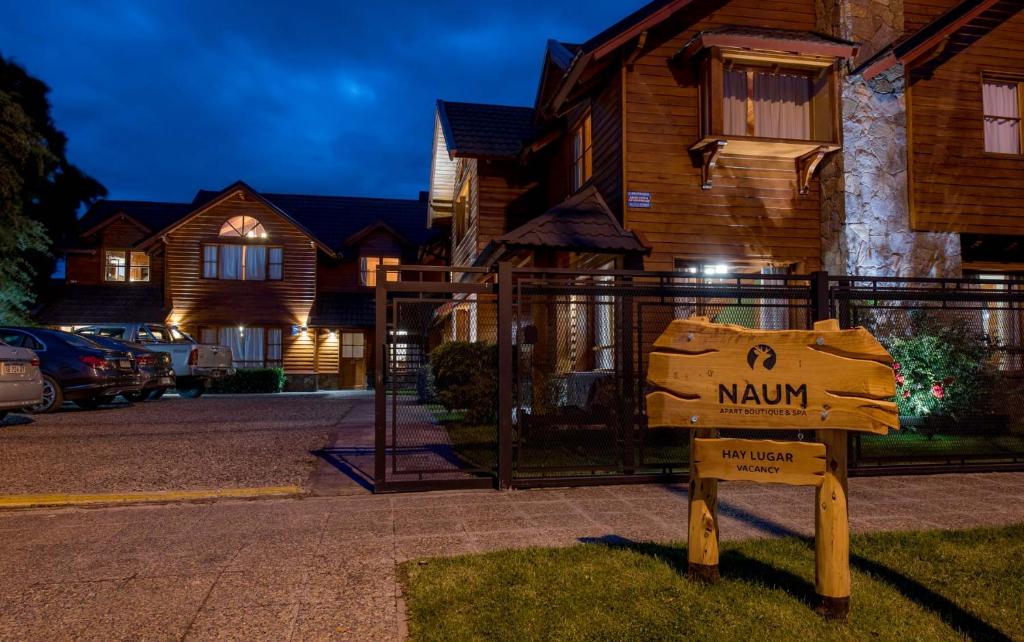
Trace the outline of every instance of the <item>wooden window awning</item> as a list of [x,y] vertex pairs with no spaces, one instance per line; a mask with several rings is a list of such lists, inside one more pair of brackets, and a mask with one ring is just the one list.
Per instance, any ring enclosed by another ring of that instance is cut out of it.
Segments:
[[828,66],[836,59],[845,59],[852,58],[857,54],[858,44],[812,32],[731,26],[697,33],[672,59],[677,62],[684,62],[694,58],[703,51],[713,47],[762,52],[766,55],[783,54],[787,65],[800,64],[801,60],[794,60],[791,56],[800,56],[808,66]]

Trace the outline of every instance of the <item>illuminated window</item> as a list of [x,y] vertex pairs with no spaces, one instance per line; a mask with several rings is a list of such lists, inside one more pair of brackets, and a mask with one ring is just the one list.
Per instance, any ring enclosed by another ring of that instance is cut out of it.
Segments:
[[109,250],[105,252],[105,280],[109,282],[124,282],[126,278],[127,263],[125,251],[113,250]]
[[1022,83],[1015,80],[1002,80],[986,78],[983,85],[984,138],[986,152],[1020,155],[1022,151],[1021,104],[1022,92],[1020,91]]
[[[393,257],[373,257],[365,256],[361,258],[361,281],[363,285],[371,287],[376,286],[376,273],[378,265],[392,265],[396,266],[400,265],[400,259]],[[387,282],[395,282],[399,281],[399,271],[387,271]]]
[[223,237],[252,238],[267,238],[267,234],[262,225],[257,219],[247,216],[242,215],[233,217],[225,222],[221,227],[219,235]]
[[150,258],[148,254],[144,252],[130,252],[130,268],[129,273],[131,282],[146,282],[150,281]]
[[364,357],[365,341],[363,333],[359,332],[353,333],[343,331],[342,336],[341,356],[344,358],[361,359]]
[[573,132],[573,192],[577,191],[591,178],[593,169],[592,162],[592,119],[589,111]]

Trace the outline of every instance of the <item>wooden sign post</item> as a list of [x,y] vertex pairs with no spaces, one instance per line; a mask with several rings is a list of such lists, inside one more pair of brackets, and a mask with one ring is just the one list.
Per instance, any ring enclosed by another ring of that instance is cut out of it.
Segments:
[[[849,611],[850,582],[847,495],[847,430],[884,434],[899,426],[891,355],[863,328],[840,330],[836,320],[817,322],[812,330],[755,331],[735,325],[713,324],[705,317],[673,321],[655,344],[649,360],[648,381],[656,389],[647,395],[648,422],[650,427],[679,427],[691,429],[691,468],[689,494],[689,573],[692,578],[714,583],[719,577],[717,495],[719,479],[815,486],[816,591],[821,599],[820,610],[829,618],[845,618]],[[816,430],[818,443],[712,438],[714,430],[733,428],[767,430]]]

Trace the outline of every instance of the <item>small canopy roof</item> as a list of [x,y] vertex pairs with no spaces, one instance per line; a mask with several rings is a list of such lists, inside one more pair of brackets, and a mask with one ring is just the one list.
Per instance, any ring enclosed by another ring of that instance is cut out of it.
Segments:
[[479,266],[491,265],[509,250],[520,249],[534,250],[541,249],[581,252],[621,254],[648,254],[651,250],[636,234],[622,227],[596,188],[591,186],[540,216],[490,242],[475,263]]

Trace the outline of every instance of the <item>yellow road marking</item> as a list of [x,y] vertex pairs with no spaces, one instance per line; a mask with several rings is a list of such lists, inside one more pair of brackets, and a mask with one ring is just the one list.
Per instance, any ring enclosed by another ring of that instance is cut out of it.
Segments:
[[99,504],[115,504],[161,502],[174,502],[229,498],[248,498],[301,495],[304,491],[300,486],[280,486],[274,487],[236,488],[174,491],[156,491],[117,493],[75,494],[40,494],[0,495],[0,509],[9,508],[76,506]]

